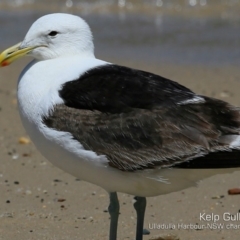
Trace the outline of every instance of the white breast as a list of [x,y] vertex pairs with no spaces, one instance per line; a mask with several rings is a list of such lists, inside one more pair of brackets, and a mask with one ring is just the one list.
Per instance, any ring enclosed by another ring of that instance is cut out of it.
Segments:
[[[67,80],[71,80],[78,79],[81,74],[90,68],[98,66],[106,63],[102,61],[90,59],[85,59],[82,63],[78,57],[74,62],[72,57],[71,59],[72,65],[66,58],[60,59],[35,62],[30,63],[24,70],[20,77],[18,88],[18,97],[20,114],[24,127],[34,143],[44,156],[56,165],[67,171],[66,166],[59,161],[59,156],[63,156],[67,154],[71,154],[89,162],[94,162],[94,165],[101,164],[106,164],[107,160],[105,156],[98,156],[93,152],[84,150],[80,143],[72,138],[72,134],[65,132],[60,132],[53,129],[50,129],[43,124],[42,121],[43,116],[47,116],[53,109],[54,105],[64,103],[58,94],[61,87]],[[59,155],[60,153],[64,155]]]

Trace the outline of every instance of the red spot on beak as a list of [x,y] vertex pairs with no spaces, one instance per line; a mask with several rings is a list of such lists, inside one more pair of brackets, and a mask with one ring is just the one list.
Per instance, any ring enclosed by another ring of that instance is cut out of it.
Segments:
[[9,62],[5,61],[4,60],[1,64],[2,67],[8,66],[9,64]]

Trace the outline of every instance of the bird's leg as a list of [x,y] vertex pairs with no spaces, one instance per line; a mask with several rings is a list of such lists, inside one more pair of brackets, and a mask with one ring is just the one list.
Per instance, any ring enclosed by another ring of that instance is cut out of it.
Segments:
[[110,202],[108,209],[111,218],[110,223],[110,231],[109,240],[116,240],[117,238],[117,229],[119,213],[119,208],[120,210],[119,204],[118,197],[116,192],[111,192],[110,194],[109,192]]
[[143,232],[144,218],[146,206],[146,198],[144,197],[139,197],[137,196],[133,198],[137,201],[134,203],[134,207],[136,211],[137,215],[137,221],[136,236],[136,240],[142,240],[143,238]]

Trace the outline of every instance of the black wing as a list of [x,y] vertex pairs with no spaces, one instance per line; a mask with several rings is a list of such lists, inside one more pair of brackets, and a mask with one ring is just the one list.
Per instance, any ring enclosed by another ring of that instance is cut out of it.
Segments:
[[132,171],[141,169],[159,167],[163,168],[173,166],[181,167],[181,164],[189,160],[219,151],[230,150],[229,143],[239,134],[240,124],[240,115],[238,109],[222,101],[196,95],[188,89],[174,82],[153,74],[128,68],[111,65],[91,70],[76,80],[64,84],[59,93],[64,100],[65,104],[55,106],[53,112],[43,120],[47,126],[61,131],[69,132],[82,144],[84,148],[107,156],[109,160],[109,165],[124,171]]
[[196,95],[190,90],[175,82],[154,74],[117,65],[107,65],[92,69],[82,75],[79,79],[65,83],[60,91],[60,95],[64,100],[64,101],[67,106],[79,109],[96,110],[111,113],[118,113],[127,112],[134,108],[147,109],[152,109],[159,106],[170,106],[185,101],[193,99]]

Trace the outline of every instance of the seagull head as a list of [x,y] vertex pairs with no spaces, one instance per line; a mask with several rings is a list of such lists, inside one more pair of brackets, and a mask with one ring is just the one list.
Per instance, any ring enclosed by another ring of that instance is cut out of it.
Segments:
[[94,48],[91,31],[87,23],[81,18],[77,16],[69,14],[60,13],[56,13],[43,16],[34,22],[27,33],[23,41],[7,49],[0,54],[0,66],[7,66],[15,60],[23,56],[27,55],[33,57],[38,60],[45,60],[62,57],[76,55],[80,55],[88,57],[94,57]]

